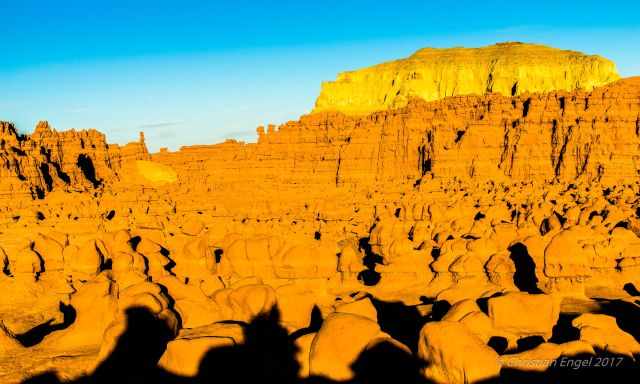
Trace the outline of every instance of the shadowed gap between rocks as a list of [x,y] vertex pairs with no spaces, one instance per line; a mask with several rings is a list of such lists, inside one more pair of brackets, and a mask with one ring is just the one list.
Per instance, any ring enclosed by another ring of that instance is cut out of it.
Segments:
[[618,327],[622,330],[630,334],[638,341],[640,341],[640,307],[629,302],[625,302],[624,300],[599,300],[600,308],[597,312],[598,313],[609,315],[615,317]]
[[364,252],[363,263],[366,269],[360,272],[357,277],[365,286],[372,286],[378,284],[381,278],[381,274],[375,270],[377,264],[382,264],[383,260],[381,256],[373,252],[370,244],[369,243],[370,237],[364,237],[359,239],[359,249]]
[[98,188],[102,184],[101,180],[97,179],[94,165],[92,159],[88,156],[84,154],[79,154],[76,165],[80,168],[84,176],[87,180],[91,182],[94,188]]
[[378,316],[377,320],[381,330],[387,333],[397,340],[406,345],[412,352],[416,353],[418,348],[419,335],[422,328],[430,319],[426,316],[422,316],[415,306],[408,306],[400,302],[392,302],[379,300],[369,294],[369,297],[377,312]]
[[526,246],[521,243],[517,243],[508,248],[511,260],[514,262],[515,270],[513,277],[514,283],[519,290],[532,294],[543,293],[537,286],[538,280],[536,276],[536,265],[532,258],[529,254]]

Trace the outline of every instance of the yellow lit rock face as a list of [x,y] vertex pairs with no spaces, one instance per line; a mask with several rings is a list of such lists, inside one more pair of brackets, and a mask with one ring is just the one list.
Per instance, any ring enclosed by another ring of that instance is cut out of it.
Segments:
[[175,182],[177,179],[177,175],[175,171],[170,167],[166,165],[150,161],[142,160],[136,160],[136,167],[141,176],[142,176],[148,181],[152,183],[163,184]]
[[122,174],[125,181],[136,184],[152,186],[159,186],[173,183],[173,182],[177,181],[177,173],[169,166],[157,162],[145,160],[137,160],[124,166]]
[[546,92],[556,90],[572,91],[579,89],[589,90],[619,79],[614,63],[600,56],[536,45],[513,42],[478,48],[450,48],[446,49],[424,48],[407,58],[389,62],[358,70],[340,73],[335,81],[324,82],[313,112],[338,111],[352,115],[365,114],[377,111],[404,107],[412,96],[431,101],[458,95],[481,95],[493,92],[508,96],[531,92]]

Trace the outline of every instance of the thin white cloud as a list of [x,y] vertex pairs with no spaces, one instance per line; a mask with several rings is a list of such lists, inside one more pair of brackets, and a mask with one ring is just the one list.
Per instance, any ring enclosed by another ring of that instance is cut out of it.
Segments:
[[256,130],[252,130],[248,130],[234,131],[224,133],[221,135],[226,137],[224,138],[233,138],[242,137],[253,136],[257,136]]
[[158,122],[143,124],[139,125],[138,128],[158,128],[175,126],[179,125],[183,123],[182,121],[170,121],[166,122]]

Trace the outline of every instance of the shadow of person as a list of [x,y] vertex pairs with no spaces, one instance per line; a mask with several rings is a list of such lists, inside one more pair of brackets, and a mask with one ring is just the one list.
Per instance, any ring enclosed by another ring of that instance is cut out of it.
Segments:
[[428,383],[421,374],[422,362],[409,352],[388,341],[383,341],[362,352],[357,359],[351,366],[354,376],[353,383],[362,384],[404,383],[408,384],[419,383]]
[[27,379],[22,383],[37,384],[51,384],[64,382],[79,384],[90,383],[94,384],[111,383],[158,383],[177,384],[188,383],[187,379],[171,374],[158,367],[157,363],[164,352],[167,344],[173,337],[173,333],[164,320],[157,318],[148,309],[141,307],[131,307],[126,310],[126,329],[118,338],[114,349],[111,353],[95,370],[92,374],[80,378],[73,381],[61,381],[54,372],[49,372]]
[[208,351],[200,363],[199,370],[196,382],[203,383],[238,382],[238,383],[263,381],[277,383],[297,383],[300,366],[295,358],[298,349],[285,328],[280,325],[280,312],[277,306],[274,306],[271,311],[257,316],[248,323],[242,324],[245,343],[233,346],[214,348]]
[[164,352],[168,343],[174,336],[171,330],[165,322],[152,314],[148,309],[141,307],[134,307],[126,309],[126,328],[124,332],[118,339],[115,347],[111,354],[97,367],[91,376],[77,381],[79,383],[178,383],[186,382],[182,378],[172,375],[157,366],[158,361]]
[[368,296],[376,309],[378,322],[382,330],[390,335],[397,340],[409,347],[412,352],[417,352],[418,341],[421,328],[430,320],[427,316],[422,316],[415,306],[410,306],[398,301],[397,302],[380,300],[370,295]]

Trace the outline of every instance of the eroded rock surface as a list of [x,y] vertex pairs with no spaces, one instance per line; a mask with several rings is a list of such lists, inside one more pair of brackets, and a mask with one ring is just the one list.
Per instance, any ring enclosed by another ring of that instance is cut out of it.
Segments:
[[[19,135],[11,124],[2,124],[0,224],[0,283],[6,293],[0,296],[0,381],[10,383],[52,371],[49,377],[65,381],[125,382],[143,377],[154,382],[251,382],[259,379],[271,382],[467,382],[510,378],[509,374],[547,374],[559,359],[613,356],[625,365],[637,364],[640,312],[640,180],[640,78],[631,78],[591,89],[510,95],[459,96],[433,101],[411,99],[404,107],[356,117],[334,112],[316,113],[278,127],[259,128],[257,143],[227,142],[148,154],[143,138],[125,146],[111,145],[97,130],[58,132],[42,122],[31,135]],[[599,85],[581,78],[583,89]]]
[[338,111],[348,114],[365,114],[380,110],[393,109],[406,106],[411,97],[417,97],[430,101],[461,95],[480,95],[491,93],[512,96],[528,93],[558,90],[573,91],[577,89],[590,90],[618,79],[615,64],[603,57],[538,45],[513,42],[508,42],[480,48],[426,48],[419,50],[407,58],[389,62],[358,70],[340,73],[335,81],[324,82],[313,112]]

